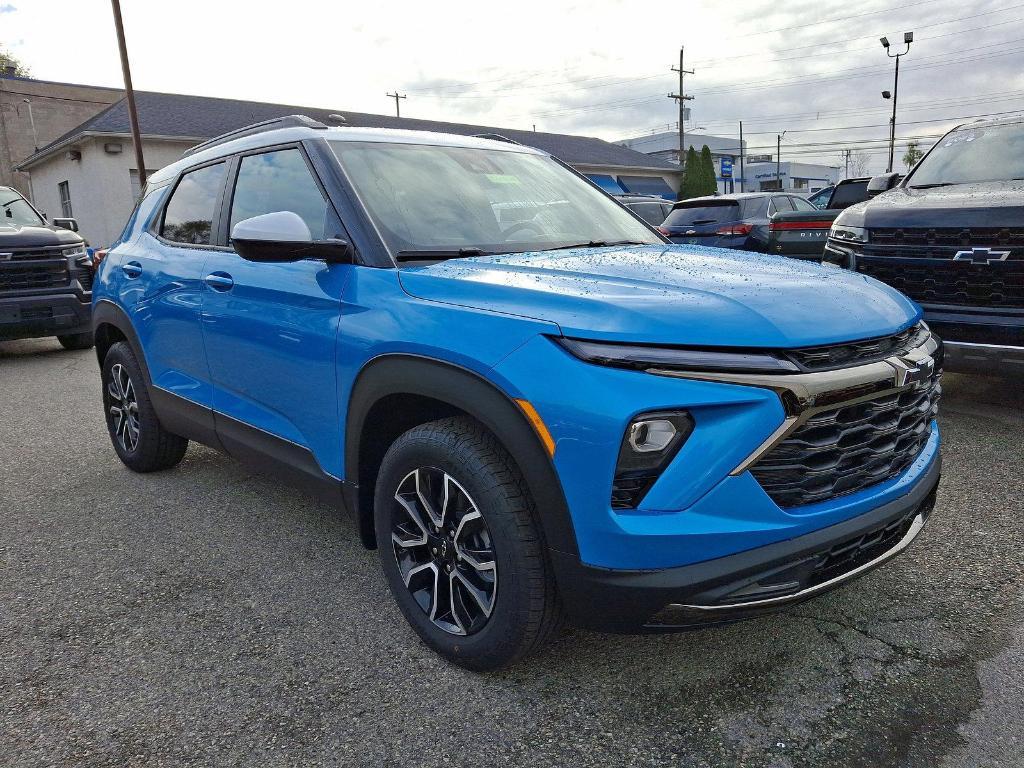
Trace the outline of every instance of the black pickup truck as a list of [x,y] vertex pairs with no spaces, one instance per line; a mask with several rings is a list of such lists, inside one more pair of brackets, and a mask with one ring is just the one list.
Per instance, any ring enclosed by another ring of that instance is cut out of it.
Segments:
[[84,242],[77,232],[77,223],[72,219],[54,219],[52,226],[17,190],[0,186],[0,340],[53,336],[67,349],[84,349],[92,346],[91,312],[92,264]]
[[846,209],[836,219],[827,239],[824,261],[846,267],[888,283],[921,304],[927,322],[945,341],[947,369],[1024,375],[1024,117],[984,121],[961,125],[943,136],[901,182],[893,173],[872,179],[868,192],[880,194],[867,202]]
[[847,207],[867,200],[869,178],[853,178],[838,182],[834,188],[826,206],[822,209],[812,212],[805,211],[781,212],[774,214],[770,220],[767,252],[802,259],[820,261],[823,255],[827,233],[838,215]]

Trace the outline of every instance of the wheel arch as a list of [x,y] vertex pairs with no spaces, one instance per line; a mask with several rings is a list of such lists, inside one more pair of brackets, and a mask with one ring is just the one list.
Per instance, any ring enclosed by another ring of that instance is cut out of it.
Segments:
[[374,486],[381,459],[395,438],[414,426],[448,416],[464,414],[476,420],[496,436],[519,467],[532,493],[548,548],[569,554],[578,554],[575,536],[561,484],[550,458],[529,420],[511,397],[492,382],[472,371],[454,364],[435,359],[405,354],[389,354],[371,360],[360,372],[354,384],[349,401],[345,438],[345,473],[349,507],[357,519],[362,543],[371,548],[376,546],[372,520]]
[[140,341],[128,315],[120,306],[106,299],[101,299],[93,306],[92,316],[97,360],[101,368],[107,353],[112,345],[122,340],[129,344],[140,366],[147,385],[151,384],[150,372]]

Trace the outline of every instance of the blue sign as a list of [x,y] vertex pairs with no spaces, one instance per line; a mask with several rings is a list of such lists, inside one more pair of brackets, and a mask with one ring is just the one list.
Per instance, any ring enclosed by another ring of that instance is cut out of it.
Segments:
[[732,158],[722,157],[720,161],[720,174],[721,178],[732,178],[733,174],[733,162]]

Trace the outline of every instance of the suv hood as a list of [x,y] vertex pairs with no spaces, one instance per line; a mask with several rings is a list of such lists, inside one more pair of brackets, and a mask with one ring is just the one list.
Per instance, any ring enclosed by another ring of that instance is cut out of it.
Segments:
[[75,245],[83,242],[82,238],[73,231],[42,226],[12,225],[4,224],[0,219],[0,251],[9,248],[39,247],[57,245]]
[[917,228],[922,227],[1016,227],[1024,225],[1024,181],[1004,181],[969,184],[963,184],[927,189],[916,189],[899,186],[873,199],[848,208],[837,218],[837,222],[849,226]]
[[665,245],[577,249],[456,259],[421,267],[403,267],[398,274],[405,291],[419,298],[555,322],[565,335],[583,338],[666,344],[763,347],[800,347],[887,335],[907,327],[921,315],[917,306],[897,291],[873,279],[853,272],[779,257],[706,247]]

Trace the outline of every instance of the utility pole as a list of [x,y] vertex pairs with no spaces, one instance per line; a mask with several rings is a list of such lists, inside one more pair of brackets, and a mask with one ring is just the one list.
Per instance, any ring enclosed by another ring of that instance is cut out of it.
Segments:
[[845,174],[844,178],[849,178],[849,170],[850,158],[851,150],[849,149],[844,150],[845,158]]
[[681,46],[679,56],[679,68],[672,67],[671,71],[677,72],[679,77],[679,92],[676,94],[669,93],[668,97],[677,101],[679,109],[679,121],[678,125],[679,139],[679,161],[680,169],[684,169],[686,148],[685,143],[685,105],[686,101],[693,100],[694,96],[685,94],[684,79],[685,74],[694,74],[694,71],[684,69],[684,47]]
[[126,101],[136,160],[140,189],[144,189],[146,182],[146,170],[142,146],[141,136],[129,64],[119,0],[111,0],[118,42],[121,63],[126,94]]
[[778,190],[782,190],[780,167],[781,163],[781,134],[777,134],[777,143],[776,166],[776,181]]
[[400,117],[400,99],[406,99],[408,95],[400,95],[396,89],[396,93],[386,93],[387,97],[394,98],[395,102],[396,112],[396,117]]
[[740,156],[740,192],[745,192],[744,154],[743,129],[742,121],[739,121],[739,134]]

